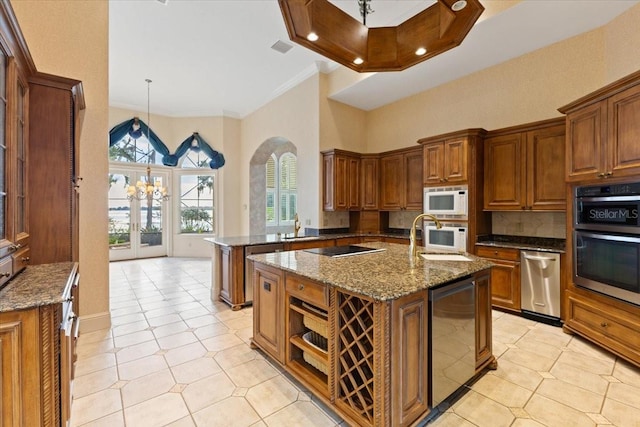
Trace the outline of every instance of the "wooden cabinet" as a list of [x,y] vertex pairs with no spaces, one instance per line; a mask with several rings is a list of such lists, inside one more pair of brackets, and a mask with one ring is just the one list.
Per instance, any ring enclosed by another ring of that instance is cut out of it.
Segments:
[[568,310],[563,329],[568,332],[574,332],[584,336],[636,365],[640,367],[640,309],[636,306],[628,304],[585,290],[574,288],[567,292]]
[[284,279],[282,271],[259,264],[255,264],[253,273],[254,287],[254,310],[253,314],[254,324],[254,342],[278,361],[283,364],[285,360],[284,325],[283,321],[284,315],[283,303],[284,299]]
[[361,173],[360,178],[360,200],[362,210],[378,210],[379,206],[379,156],[363,154],[360,160],[360,169]]
[[[39,74],[30,77],[29,142],[29,150],[30,164],[39,166],[29,168],[28,183],[30,194],[29,201],[31,264],[39,264],[78,260],[78,235],[79,231],[78,210],[79,195],[77,189],[80,183],[78,160],[79,156],[79,134],[84,103],[80,81]],[[46,167],[46,165],[56,165],[56,167]]]
[[562,211],[566,210],[566,189],[564,184],[565,128],[564,121],[556,119],[490,132],[485,140],[484,210],[523,210]]
[[391,368],[391,388],[397,392],[391,402],[392,421],[391,426],[408,426],[421,416],[429,411],[429,320],[428,295],[426,291],[412,294],[393,301],[391,305],[392,324],[391,339],[391,352],[394,362]]
[[495,247],[476,246],[476,255],[488,259],[495,264],[491,269],[491,299],[493,307],[498,307],[505,310],[519,313],[521,309],[520,258],[520,252],[518,249]]
[[243,247],[215,245],[214,253],[216,269],[217,273],[215,279],[218,283],[220,288],[219,297],[231,306],[234,311],[240,309],[245,302],[244,284],[245,280],[244,273],[244,264],[245,256]]
[[460,185],[467,183],[467,139],[459,137],[442,141],[432,142],[424,144],[423,153],[423,160],[424,164],[423,169],[424,186]]
[[381,154],[380,161],[380,210],[412,210],[421,211],[423,202],[423,191],[422,168],[423,170],[422,147],[400,150]]
[[360,154],[341,150],[323,151],[323,210],[328,211],[353,210],[360,209]]
[[636,72],[580,99],[558,110],[566,114],[566,145],[566,180],[570,182],[587,181],[595,181],[612,178],[637,176],[640,172],[640,146],[638,142],[640,135],[640,72]]
[[[62,295],[63,303],[45,305],[31,308],[0,313],[0,414],[3,426],[65,426],[70,418],[70,413],[76,355],[75,349],[78,329],[78,322],[73,310],[72,297],[77,294],[77,264],[70,274]],[[31,280],[42,280],[40,276]]]
[[476,371],[480,370],[490,363],[493,363],[495,369],[495,363],[492,352],[492,322],[491,279],[491,275],[486,272],[481,272],[480,274],[476,274],[474,278],[475,284],[476,324]]
[[293,242],[289,242],[285,244],[285,250],[300,250],[312,248],[328,247],[335,246],[335,239],[317,239],[319,240],[297,241]]

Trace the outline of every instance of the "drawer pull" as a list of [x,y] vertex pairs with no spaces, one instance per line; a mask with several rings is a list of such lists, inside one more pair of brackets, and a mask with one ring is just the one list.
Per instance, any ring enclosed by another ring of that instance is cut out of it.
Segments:
[[2,272],[1,274],[0,272],[0,277],[9,277],[11,276],[11,272]]
[[299,284],[298,286],[298,290],[302,291],[303,289],[304,291],[304,284]]
[[271,284],[267,282],[263,282],[263,286],[264,290],[266,290],[268,292],[272,291],[271,290]]
[[30,258],[31,257],[22,257],[22,262],[25,263],[29,262]]
[[605,328],[609,326],[607,322],[601,322],[600,326]]

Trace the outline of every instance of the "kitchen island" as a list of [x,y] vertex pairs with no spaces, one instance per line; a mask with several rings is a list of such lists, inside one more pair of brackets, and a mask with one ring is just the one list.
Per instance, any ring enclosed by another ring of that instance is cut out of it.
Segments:
[[[336,258],[302,250],[248,256],[254,288],[254,328],[253,343],[283,367],[351,425],[368,426],[415,426],[438,411],[431,411],[442,399],[436,399],[434,389],[443,379],[456,382],[460,354],[451,354],[444,358],[434,352],[437,336],[446,344],[455,340],[459,327],[458,321],[471,317],[473,326],[471,344],[463,351],[472,353],[472,376],[480,374],[487,367],[496,368],[491,346],[490,262],[466,253],[462,261],[430,261],[420,257],[413,261],[409,258],[407,246],[387,243],[359,244],[379,251]],[[452,290],[465,283],[471,286],[471,294],[453,294],[434,310],[431,298],[436,292]],[[450,361],[448,368],[436,372],[435,359]],[[441,328],[443,315],[450,320],[449,328]],[[470,378],[464,378],[456,389]]]

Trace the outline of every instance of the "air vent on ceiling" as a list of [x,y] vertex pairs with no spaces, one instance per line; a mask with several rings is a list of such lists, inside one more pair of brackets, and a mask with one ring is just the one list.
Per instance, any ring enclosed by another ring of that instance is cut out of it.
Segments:
[[164,5],[166,5],[168,2],[168,0],[155,0],[158,2]]
[[288,51],[294,46],[290,44],[281,40],[277,40],[271,47],[273,49],[279,52],[284,54],[288,52]]

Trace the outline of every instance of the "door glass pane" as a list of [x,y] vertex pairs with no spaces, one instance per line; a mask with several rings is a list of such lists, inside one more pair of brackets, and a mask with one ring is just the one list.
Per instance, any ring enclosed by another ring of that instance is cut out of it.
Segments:
[[131,227],[131,218],[130,203],[127,197],[126,189],[129,183],[129,178],[121,174],[109,174],[109,181],[109,246],[111,250],[130,249],[131,245],[130,237]]
[[6,163],[5,165],[6,153],[5,126],[6,106],[6,56],[0,49],[0,240],[4,240],[6,237],[6,198],[5,179]]
[[17,148],[17,183],[16,196],[17,200],[16,213],[16,232],[21,233],[26,232],[25,203],[26,197],[25,191],[26,171],[26,156],[24,136],[24,130],[25,104],[24,100],[26,93],[25,88],[18,82],[18,98],[17,121],[17,138],[16,142]]
[[140,239],[141,246],[155,246],[162,245],[162,203],[149,197],[148,199],[140,201]]

